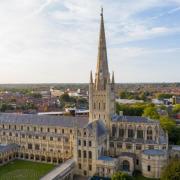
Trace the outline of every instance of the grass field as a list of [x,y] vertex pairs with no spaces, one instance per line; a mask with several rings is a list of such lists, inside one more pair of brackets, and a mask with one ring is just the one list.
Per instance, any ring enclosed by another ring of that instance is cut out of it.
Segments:
[[136,175],[138,176],[134,177],[134,180],[156,180],[158,179],[146,178],[140,175]]
[[54,168],[54,165],[50,164],[46,164],[34,162],[19,160],[15,160],[5,165],[0,167],[0,180],[37,180],[46,173]]

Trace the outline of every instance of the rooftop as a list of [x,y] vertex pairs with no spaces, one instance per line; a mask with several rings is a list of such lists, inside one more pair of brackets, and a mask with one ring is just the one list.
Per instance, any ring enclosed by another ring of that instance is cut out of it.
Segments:
[[102,120],[98,120],[88,123],[87,128],[87,130],[88,128],[91,132],[95,126],[97,129],[96,130],[98,138],[99,137],[107,133],[107,129],[106,129],[105,125]]
[[174,145],[173,147],[172,145],[172,150],[179,151],[180,151],[180,146],[176,145]]
[[0,144],[0,153],[4,152],[11,151],[11,150],[19,147],[17,144]]
[[101,156],[97,159],[99,160],[108,161],[113,161],[117,159],[107,156]]
[[117,115],[113,115],[112,117],[112,121],[116,121],[127,122],[142,123],[150,123],[159,124],[159,122],[154,120],[149,119],[145,117],[137,116],[127,116]]
[[83,117],[65,116],[53,116],[47,115],[49,116],[43,115],[44,116],[33,114],[20,114],[4,113],[0,113],[0,123],[17,124],[29,124],[40,125],[57,126],[71,128],[75,126],[78,126],[79,128],[83,128],[84,126],[88,124],[88,117]]
[[74,174],[73,180],[90,180],[90,178],[85,176],[75,175]]
[[144,150],[143,153],[147,155],[153,155],[151,156],[160,155],[165,155],[166,152],[164,150],[152,149],[147,149],[149,150]]

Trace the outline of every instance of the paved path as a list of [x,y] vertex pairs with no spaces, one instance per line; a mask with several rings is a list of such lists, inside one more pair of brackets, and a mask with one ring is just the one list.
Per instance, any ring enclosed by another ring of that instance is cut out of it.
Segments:
[[74,159],[70,159],[68,160],[51,171],[40,179],[41,180],[52,180],[56,178],[58,179],[62,178],[72,171],[75,165],[75,163]]

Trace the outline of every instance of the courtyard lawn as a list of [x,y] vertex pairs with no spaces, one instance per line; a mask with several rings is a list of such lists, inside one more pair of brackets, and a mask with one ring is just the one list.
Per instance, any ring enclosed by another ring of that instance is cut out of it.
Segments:
[[156,179],[143,177],[142,175],[138,175],[134,177],[134,180],[158,180]]
[[50,164],[46,164],[34,162],[19,160],[15,160],[3,166],[0,166],[0,180],[37,180],[51,170],[55,167],[54,165]]

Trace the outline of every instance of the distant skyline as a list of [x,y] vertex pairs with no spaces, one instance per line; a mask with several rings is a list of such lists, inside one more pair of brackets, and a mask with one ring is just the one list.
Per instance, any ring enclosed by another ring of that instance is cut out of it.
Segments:
[[115,71],[115,80],[117,83],[162,82],[180,82],[180,0],[121,0],[117,1],[107,0],[22,0],[0,0],[0,84],[15,83],[88,83],[90,69],[94,73],[96,68],[100,19],[100,10],[102,5],[104,9],[104,15],[107,45],[108,60],[110,72]]

